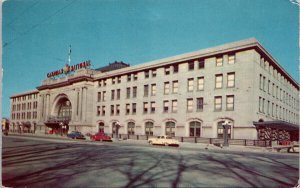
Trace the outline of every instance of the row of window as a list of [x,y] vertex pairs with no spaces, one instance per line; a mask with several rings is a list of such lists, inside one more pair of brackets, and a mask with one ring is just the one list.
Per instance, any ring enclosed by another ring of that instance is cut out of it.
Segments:
[[26,103],[18,104],[12,106],[12,111],[28,110],[33,109],[31,108],[36,109],[37,109],[37,106],[38,102],[36,101],[32,103],[30,102]]
[[[203,59],[198,59],[196,60],[190,60],[188,63],[188,71],[192,71],[196,69],[196,65],[198,69],[204,69],[205,67],[205,60]],[[171,71],[174,75],[175,74],[179,72],[179,63],[171,65],[169,65],[164,67],[164,74],[166,75],[170,75]],[[152,70],[147,70],[143,71],[144,75],[144,79],[147,79],[151,77],[154,78],[157,76],[157,69],[150,69]],[[127,82],[136,81],[138,80],[138,72],[133,72],[135,73],[130,73],[126,75]],[[221,56],[216,57],[216,66],[218,67],[223,66],[225,59],[223,55]],[[235,56],[236,55],[232,54],[227,56],[228,60],[227,59],[228,64],[234,64],[235,62]],[[112,78],[111,79],[111,84],[113,85],[117,83],[121,83],[121,76],[117,76]],[[98,86],[100,87],[108,85],[107,84],[107,80],[109,79],[102,79],[98,81]]]
[[290,120],[293,122],[298,119],[298,114],[295,113],[270,101],[265,99],[266,98],[259,97],[259,112],[263,113],[272,117],[287,121],[291,121]]
[[18,100],[18,102],[27,100],[36,99],[37,99],[38,95],[39,94],[29,94],[31,95],[27,95],[18,97],[13,97],[13,102],[17,102]]
[[283,89],[278,86],[277,86],[269,80],[267,83],[266,77],[261,74],[260,75],[260,81],[259,79],[260,90],[261,90],[268,93],[269,95],[274,97],[274,98],[278,99],[282,102],[290,106],[295,109],[299,108],[298,107],[298,101],[293,96]]
[[288,86],[289,89],[292,88],[295,90],[297,90],[282,74],[267,61],[263,58],[261,58],[260,62],[260,66],[267,72],[271,75],[277,80],[283,84],[287,86]]
[[[200,98],[188,98],[186,104],[186,111],[188,112],[203,111],[204,105],[204,101],[203,97],[198,97]],[[178,101],[179,100],[176,99],[172,100],[164,100],[163,103],[163,108],[162,112],[165,113],[170,113],[168,112],[176,113],[178,110]],[[156,109],[156,102],[152,101],[150,102],[143,102],[143,113],[146,114],[149,112],[151,113],[155,113]],[[125,113],[126,115],[130,114],[134,115],[137,111],[137,103],[129,103],[125,104]],[[226,111],[230,111],[234,110],[234,95],[227,95],[226,98]],[[217,111],[222,111],[222,96],[216,96],[214,99],[214,110]],[[115,104],[117,105],[110,105],[110,115],[120,115],[120,104]],[[106,107],[107,106],[103,105],[101,106],[97,106],[97,116],[105,116],[106,112]]]
[[33,119],[37,119],[37,112],[23,112],[21,113],[12,113],[12,120],[17,120],[24,119],[22,120],[28,119],[26,120]]
[[[189,136],[192,137],[201,137],[201,122],[197,121],[193,121],[189,123]],[[171,121],[167,121],[165,124],[165,135],[171,136],[175,136],[176,124],[175,122]],[[154,123],[151,121],[146,121],[145,124],[144,134],[149,136],[153,136],[154,134]],[[135,122],[128,122],[126,126],[127,128],[127,134],[130,135],[135,135],[136,129],[136,127]],[[224,130],[223,125],[225,121],[219,121],[217,124],[217,137],[219,138],[223,138]],[[112,133],[116,135],[116,124],[117,123],[113,122],[112,127]],[[100,123],[99,124],[99,131],[103,131],[104,133],[104,123],[102,122]],[[231,138],[231,125],[228,131],[228,137]]]

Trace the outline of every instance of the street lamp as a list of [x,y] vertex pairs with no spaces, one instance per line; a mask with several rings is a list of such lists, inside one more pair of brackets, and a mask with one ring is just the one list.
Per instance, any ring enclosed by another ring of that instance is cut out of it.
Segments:
[[223,123],[222,122],[223,128],[223,134],[224,142],[223,147],[228,147],[229,146],[228,139],[228,129],[230,129],[231,125],[227,120]]
[[118,121],[115,123],[116,135],[116,139],[119,140],[118,133],[120,127],[120,123]]

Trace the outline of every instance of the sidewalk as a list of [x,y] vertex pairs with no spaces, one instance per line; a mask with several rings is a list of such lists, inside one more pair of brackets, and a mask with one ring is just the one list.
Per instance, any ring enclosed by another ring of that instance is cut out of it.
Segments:
[[[179,148],[195,149],[217,151],[226,151],[247,152],[255,152],[276,153],[287,153],[287,151],[275,152],[270,148],[262,147],[250,146],[230,145],[227,147],[219,147],[212,144],[193,143],[185,142],[181,142],[178,144],[180,144]],[[47,138],[65,140],[71,140],[65,136],[67,135],[60,136],[62,135],[49,134],[39,133],[34,134],[30,133],[20,133],[22,134],[16,133],[12,133],[10,132],[8,136],[9,138],[9,135],[16,136],[34,137],[39,138]],[[136,145],[147,146],[149,145],[147,141],[148,140],[136,140],[132,139],[118,140],[118,141],[113,138],[113,143],[124,144],[128,144],[128,145],[132,144]],[[87,136],[85,142],[93,142]],[[297,153],[288,153],[291,154],[299,154],[299,152],[295,152]]]

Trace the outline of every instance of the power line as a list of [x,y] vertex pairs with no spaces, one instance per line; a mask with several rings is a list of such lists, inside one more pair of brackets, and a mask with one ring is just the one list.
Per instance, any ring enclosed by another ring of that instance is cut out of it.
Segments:
[[53,14],[47,17],[40,22],[34,25],[30,28],[12,40],[8,42],[4,42],[3,48],[13,44],[16,40],[23,36],[27,34],[31,31],[39,26],[53,17],[64,10],[65,9],[73,4],[76,0],[71,1],[69,4],[68,4],[57,11]]

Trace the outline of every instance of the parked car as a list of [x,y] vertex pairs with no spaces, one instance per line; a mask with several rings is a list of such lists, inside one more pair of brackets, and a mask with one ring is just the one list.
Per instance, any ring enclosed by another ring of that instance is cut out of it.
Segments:
[[107,135],[103,132],[99,132],[94,135],[91,135],[90,138],[92,141],[105,141],[112,142],[112,141],[111,137]]
[[72,131],[71,133],[67,134],[68,139],[69,138],[76,139],[84,139],[85,140],[86,139],[82,133],[77,131]]
[[169,136],[163,135],[161,136],[157,136],[156,138],[152,138],[148,139],[148,143],[152,145],[158,145],[173,146],[179,147],[179,142],[171,137]]

